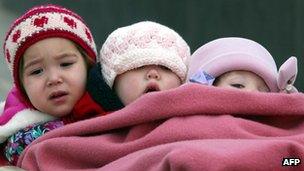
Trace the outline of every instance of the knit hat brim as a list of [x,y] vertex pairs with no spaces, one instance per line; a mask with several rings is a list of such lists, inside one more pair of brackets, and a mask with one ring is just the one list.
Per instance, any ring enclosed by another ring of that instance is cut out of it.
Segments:
[[[22,16],[15,20],[8,32],[3,46],[6,59],[14,80],[14,83],[19,90],[21,90],[21,87],[19,79],[19,71],[20,59],[23,55],[27,48],[39,41],[46,38],[57,37],[65,38],[74,42],[81,47],[87,53],[89,58],[91,58],[90,61],[95,61],[97,55],[96,46],[92,35],[89,29],[84,22],[80,16],[73,12],[60,6],[48,4],[50,5],[38,6],[32,8]],[[26,101],[26,96],[23,92],[23,97]]]
[[108,85],[112,88],[116,76],[125,72],[146,65],[161,65],[167,67],[173,72],[184,82],[187,71],[186,61],[189,56],[190,58],[190,48],[183,38],[176,32],[168,27],[161,24],[149,21],[143,21],[131,25],[119,28],[114,31],[110,34],[100,50],[100,56],[99,61],[102,65],[102,73]]
[[145,49],[136,49],[127,52],[123,54],[119,55],[119,57],[113,56],[113,64],[111,69],[108,64],[102,63],[102,72],[106,75],[105,79],[108,85],[111,87],[113,86],[116,76],[130,70],[140,67],[148,65],[159,65],[164,66],[168,68],[173,72],[183,81],[185,80],[187,69],[186,65],[178,55],[172,52],[165,49],[152,49],[149,48]]
[[249,71],[257,75],[262,78],[268,87],[273,93],[278,91],[277,81],[278,73],[276,64],[272,56],[265,47],[256,42],[249,39],[237,37],[226,37],[214,40],[205,44],[196,50],[189,59],[189,70],[187,76],[187,81],[195,74],[202,71],[206,72],[215,78],[227,72],[232,71],[240,70]]
[[[272,92],[276,92],[279,90],[278,89],[276,81],[277,76],[277,72],[278,71],[269,69],[269,67],[265,61],[261,58],[257,57],[253,57],[252,55],[243,53],[233,53],[229,54],[226,54],[216,57],[212,60],[200,67],[206,72],[211,75],[215,77],[217,77],[225,73],[230,71],[241,70],[248,71],[252,72],[256,74],[264,80],[266,84]],[[196,73],[189,73],[187,76],[192,77],[190,76]]]

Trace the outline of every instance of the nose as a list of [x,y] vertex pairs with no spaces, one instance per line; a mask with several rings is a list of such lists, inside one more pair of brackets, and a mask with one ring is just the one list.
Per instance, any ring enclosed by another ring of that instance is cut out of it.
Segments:
[[47,82],[47,86],[52,86],[60,84],[64,81],[63,80],[60,74],[61,73],[53,70],[49,72],[47,76],[48,77],[47,80],[48,78]]
[[159,71],[155,68],[154,67],[150,67],[147,72],[147,75],[146,76],[148,80],[150,79],[154,79],[159,80],[160,79],[160,75]]

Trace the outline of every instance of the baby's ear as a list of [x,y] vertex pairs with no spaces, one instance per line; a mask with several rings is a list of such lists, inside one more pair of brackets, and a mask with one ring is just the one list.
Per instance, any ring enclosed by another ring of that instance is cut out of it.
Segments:
[[277,82],[278,87],[280,90],[280,92],[284,92],[291,93],[298,92],[298,91],[293,85],[296,79],[297,73],[298,72],[297,65],[297,58],[292,56],[288,60],[283,63],[279,69],[278,77]]

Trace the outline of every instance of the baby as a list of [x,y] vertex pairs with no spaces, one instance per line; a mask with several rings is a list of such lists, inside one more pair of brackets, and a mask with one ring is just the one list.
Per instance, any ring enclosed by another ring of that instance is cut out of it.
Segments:
[[182,37],[173,30],[163,25],[149,21],[144,21],[125,27],[119,28],[110,34],[102,47],[100,54],[100,61],[103,75],[107,84],[112,87],[120,98],[124,105],[128,105],[141,96],[146,93],[166,90],[178,87],[185,81],[187,70],[186,61],[190,54],[190,49],[189,47]]
[[294,57],[289,58],[280,68],[279,73],[277,70],[276,64],[270,53],[261,45],[249,39],[233,37],[221,38],[210,42],[197,49],[189,59],[189,71],[187,75],[187,81],[227,88],[235,88],[246,91],[267,92],[276,92],[283,91],[289,93],[298,91],[293,85],[297,74],[297,59]]

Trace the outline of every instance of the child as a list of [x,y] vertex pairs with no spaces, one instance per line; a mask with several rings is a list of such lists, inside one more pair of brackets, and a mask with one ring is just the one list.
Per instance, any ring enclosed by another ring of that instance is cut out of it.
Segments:
[[[101,114],[105,113],[102,107],[91,98],[90,93],[86,91],[87,75],[87,70],[95,63],[96,55],[96,46],[90,31],[80,16],[73,12],[60,6],[49,5],[34,7],[27,12],[15,21],[7,34],[4,45],[5,56],[10,70],[12,74],[15,86],[8,95],[0,120],[0,143],[4,142],[10,137],[5,150],[6,156],[11,164],[16,164],[19,156],[25,147],[37,138],[50,130],[60,127],[68,123],[83,119],[89,116],[83,116],[87,113],[96,113]],[[99,66],[95,65],[91,72],[93,72]]]
[[278,73],[275,61],[269,52],[262,46],[254,41],[242,38],[232,37],[228,38],[221,38],[210,42],[204,45],[194,52],[193,54],[189,59],[189,71],[187,77],[187,81],[227,88],[237,88],[246,91],[269,92],[274,92],[283,91],[288,93],[297,92],[296,88],[293,86],[297,73],[297,59],[293,56],[283,64]]
[[102,66],[102,70],[101,71],[107,84],[112,87],[125,105],[129,104],[144,94],[155,91],[161,91],[171,89],[180,86],[185,80],[187,69],[185,61],[190,55],[190,49],[186,42],[173,30],[163,25],[149,21],[144,21],[128,26],[120,28],[111,33],[103,45],[100,54],[100,62]]

